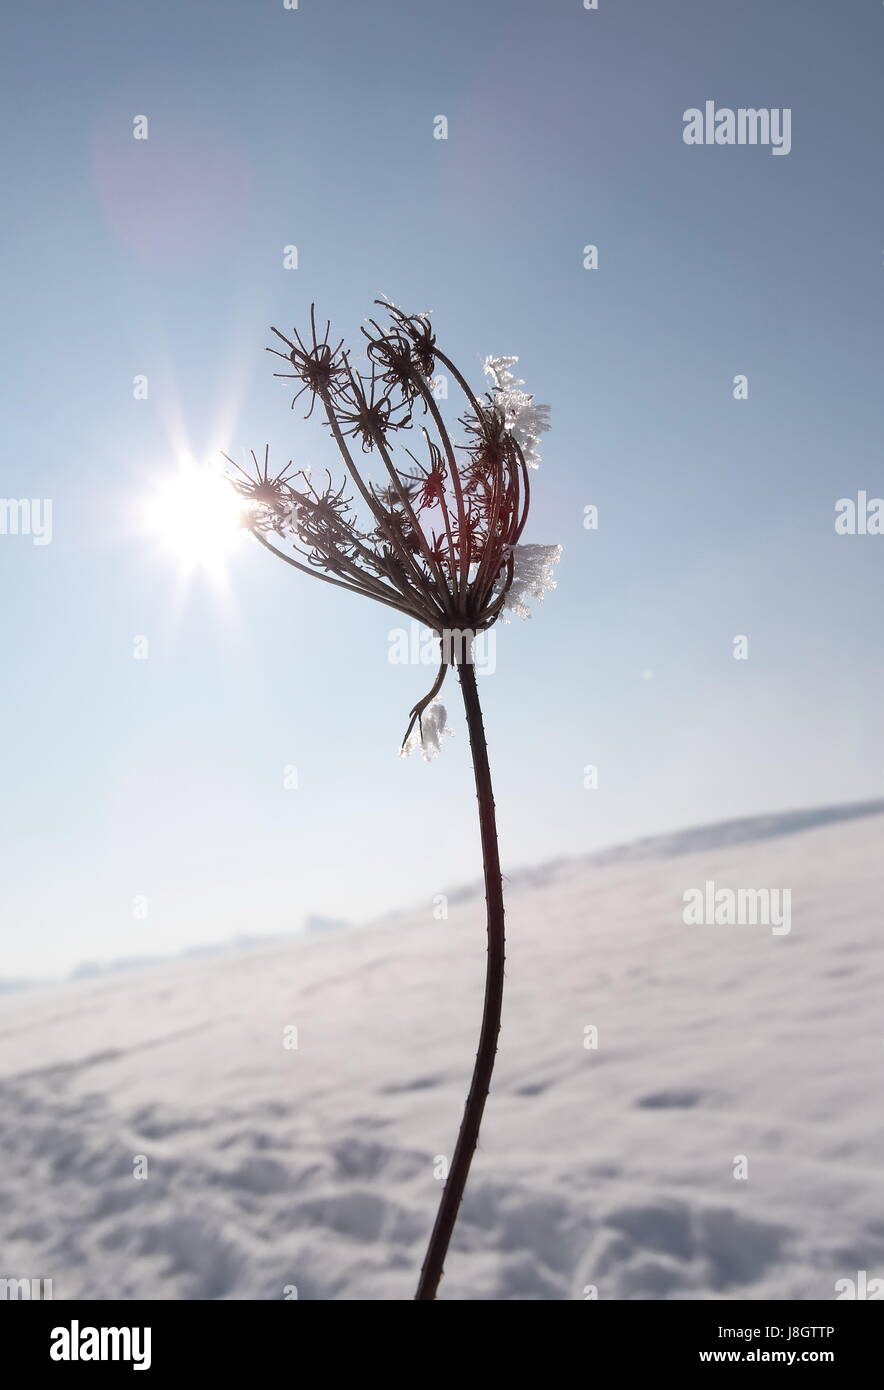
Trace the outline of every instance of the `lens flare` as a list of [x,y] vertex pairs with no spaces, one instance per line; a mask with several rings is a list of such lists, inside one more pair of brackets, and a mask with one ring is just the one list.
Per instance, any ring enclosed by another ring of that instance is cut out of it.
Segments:
[[243,504],[226,481],[209,467],[185,463],[176,474],[164,482],[146,505],[147,526],[160,540],[164,547],[176,554],[184,567],[190,570],[202,569],[219,576],[243,533],[241,523]]

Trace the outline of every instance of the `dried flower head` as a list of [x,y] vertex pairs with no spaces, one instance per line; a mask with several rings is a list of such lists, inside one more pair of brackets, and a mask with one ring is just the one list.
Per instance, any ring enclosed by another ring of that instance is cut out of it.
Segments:
[[[445,713],[424,714],[437,697],[449,663],[444,637],[453,631],[471,636],[490,627],[507,607],[525,617],[527,596],[542,597],[561,548],[518,545],[527,519],[530,496],[528,470],[539,464],[539,436],[549,428],[548,407],[537,405],[512,373],[516,357],[485,359],[491,390],[479,397],[437,343],[427,313],[409,315],[387,301],[376,301],[390,319],[386,328],[373,318],[365,328],[367,370],[358,370],[342,339],[332,347],[329,322],[319,335],[313,306],[307,339],[272,330],[289,350],[269,349],[290,367],[277,375],[297,382],[292,406],[305,394],[310,398],[308,417],[318,405],[341,456],[345,473],[339,482],[327,474],[319,487],[291,463],[273,475],[266,449],[262,465],[252,453],[252,471],[233,464],[232,482],[245,504],[244,522],[260,543],[294,567],[389,606],[426,626],[440,638],[440,669],[431,691],[413,708],[402,749],[412,748],[414,726],[436,751]],[[433,393],[432,380],[438,365],[445,369],[462,396],[461,439],[453,439]],[[395,439],[413,430],[413,447],[403,447],[404,459],[396,457]],[[357,441],[368,460],[357,463],[352,451]],[[367,475],[369,461],[381,477]]]

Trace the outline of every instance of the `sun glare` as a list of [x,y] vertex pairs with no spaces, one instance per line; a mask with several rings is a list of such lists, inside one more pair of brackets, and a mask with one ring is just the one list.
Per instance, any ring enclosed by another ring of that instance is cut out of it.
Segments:
[[243,534],[241,524],[242,502],[227,482],[209,467],[186,464],[164,483],[147,505],[147,519],[150,530],[157,535],[164,546],[176,553],[186,569],[205,569],[217,575],[223,570],[225,562]]

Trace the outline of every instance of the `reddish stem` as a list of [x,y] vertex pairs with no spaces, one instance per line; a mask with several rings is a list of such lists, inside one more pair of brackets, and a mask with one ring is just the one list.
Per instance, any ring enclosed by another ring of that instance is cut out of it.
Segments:
[[504,975],[504,906],[497,837],[495,808],[486,741],[471,650],[458,668],[465,709],[477,791],[487,910],[487,971],[481,1031],[472,1079],[454,1152],[418,1284],[416,1300],[431,1301],[435,1299],[478,1138],[494,1065],[500,1028]]

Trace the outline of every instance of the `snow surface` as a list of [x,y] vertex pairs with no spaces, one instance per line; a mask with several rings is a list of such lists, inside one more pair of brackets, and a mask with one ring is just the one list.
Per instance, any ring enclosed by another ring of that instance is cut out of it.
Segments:
[[[440,1296],[452,1299],[582,1299],[593,1284],[600,1298],[829,1299],[839,1278],[884,1276],[884,933],[882,929],[882,810],[879,805],[749,822],[647,842],[639,848],[513,875],[508,886],[509,949],[504,1027],[486,1121]],[[439,1194],[433,1161],[451,1152],[477,1037],[485,951],[482,896],[471,890],[451,895],[449,920],[435,921],[430,904],[376,926],[226,956],[165,963],[147,971],[89,979],[4,998],[0,1015],[0,1276],[52,1278],[55,1298],[279,1298],[294,1284],[301,1299],[410,1299]],[[792,888],[792,931],[780,937],[763,927],[687,927],[682,920],[683,893],[710,878],[719,886]],[[748,1157],[748,1181],[733,1177],[737,1155]],[[148,1180],[132,1177],[137,1155],[148,1158]],[[287,1025],[298,1026],[298,1049],[282,1046]],[[598,1028],[598,1051],[583,1046],[587,1024]]]

